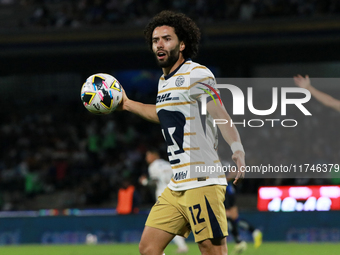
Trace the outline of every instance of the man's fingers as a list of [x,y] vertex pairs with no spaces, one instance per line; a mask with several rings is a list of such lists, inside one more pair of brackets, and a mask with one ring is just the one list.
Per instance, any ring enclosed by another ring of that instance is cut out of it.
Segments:
[[235,179],[233,183],[235,185],[237,185],[242,182],[243,178],[242,179],[240,178],[235,178]]
[[236,185],[241,182],[244,178],[245,176],[243,163],[242,165],[238,160],[237,164],[238,170],[237,174],[233,183]]
[[238,170],[240,171],[238,172],[236,177],[233,183],[236,185],[241,182],[244,178],[244,172],[239,172],[242,170]]
[[242,181],[242,180],[245,176],[245,170],[244,155],[245,154],[236,152],[236,153],[233,154],[232,159],[235,163],[237,167],[237,174],[233,183],[236,185]]

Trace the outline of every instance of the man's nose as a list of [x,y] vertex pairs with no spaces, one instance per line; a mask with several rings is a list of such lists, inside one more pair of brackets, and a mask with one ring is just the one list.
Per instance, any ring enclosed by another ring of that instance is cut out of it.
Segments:
[[157,49],[160,49],[164,48],[164,45],[162,40],[159,40],[157,43]]

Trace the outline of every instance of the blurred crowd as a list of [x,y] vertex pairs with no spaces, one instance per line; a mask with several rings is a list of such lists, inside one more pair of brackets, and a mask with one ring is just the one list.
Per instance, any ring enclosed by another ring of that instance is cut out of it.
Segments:
[[54,201],[56,207],[67,208],[93,206],[99,206],[103,203],[107,202],[112,204],[117,198],[117,192],[123,180],[136,181],[142,173],[147,171],[144,156],[147,144],[156,145],[163,141],[158,127],[147,123],[138,117],[132,118],[128,115],[119,112],[106,116],[98,116],[91,114],[78,102],[67,104],[54,98],[48,98],[41,102],[31,102],[26,110],[20,108],[24,106],[13,106],[11,114],[4,114],[0,127],[0,142],[2,152],[0,156],[0,208],[4,210],[13,210],[24,209],[29,206],[26,202],[33,201],[38,194],[53,194],[58,192],[63,194],[63,201]]
[[127,25],[136,26],[145,25],[150,19],[153,16],[161,10],[168,9],[185,13],[199,23],[209,23],[223,21],[253,20],[258,19],[289,17],[315,17],[337,15],[340,13],[340,3],[336,0],[208,0],[179,0],[171,1],[149,0],[73,0],[69,1],[63,0],[1,0],[0,5],[16,5],[22,9],[29,10],[26,17],[21,17],[19,24],[22,27],[71,27],[75,28],[92,25]]

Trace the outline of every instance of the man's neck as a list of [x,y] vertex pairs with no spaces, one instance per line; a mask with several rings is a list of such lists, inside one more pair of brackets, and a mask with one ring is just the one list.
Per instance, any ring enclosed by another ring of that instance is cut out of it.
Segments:
[[168,75],[169,74],[178,68],[185,60],[182,54],[181,53],[178,59],[174,65],[170,67],[162,68],[164,76]]

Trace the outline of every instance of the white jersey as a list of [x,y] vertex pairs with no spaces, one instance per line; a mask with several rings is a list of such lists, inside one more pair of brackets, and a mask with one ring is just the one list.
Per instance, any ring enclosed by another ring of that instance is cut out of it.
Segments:
[[148,169],[149,177],[156,182],[156,200],[162,193],[167,186],[171,179],[172,175],[172,170],[171,166],[169,162],[162,159],[156,159],[149,165]]
[[214,184],[227,185],[226,177],[223,173],[212,175],[203,170],[204,168],[221,166],[218,155],[216,151],[217,145],[217,128],[212,126],[212,117],[207,113],[205,124],[202,125],[200,114],[201,109],[198,103],[200,101],[201,95],[206,93],[210,88],[215,86],[215,78],[211,71],[206,67],[193,62],[190,59],[186,61],[173,72],[166,76],[162,76],[159,81],[156,108],[163,134],[168,146],[168,156],[173,172],[173,177],[168,186],[171,190],[180,191]]

